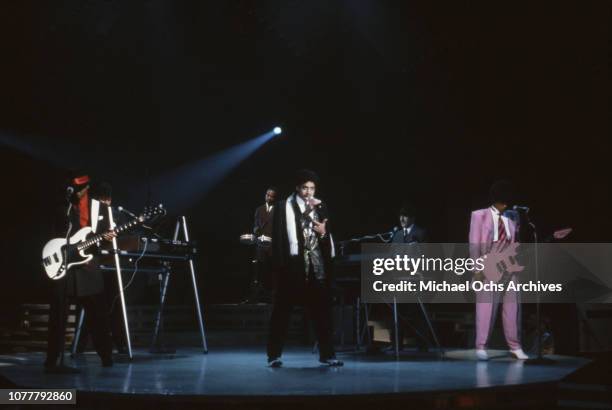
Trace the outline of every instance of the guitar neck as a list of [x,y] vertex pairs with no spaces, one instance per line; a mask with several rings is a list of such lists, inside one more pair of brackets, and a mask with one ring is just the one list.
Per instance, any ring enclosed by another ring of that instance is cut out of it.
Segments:
[[[84,250],[102,241],[103,239],[103,234],[96,234],[84,242],[77,245],[78,250]],[[135,219],[127,223],[117,226],[112,230],[117,234],[119,234],[137,226],[143,222],[139,219]]]

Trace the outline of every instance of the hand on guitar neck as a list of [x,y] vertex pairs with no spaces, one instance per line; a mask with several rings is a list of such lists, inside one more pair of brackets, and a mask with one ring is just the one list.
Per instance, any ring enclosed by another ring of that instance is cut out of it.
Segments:
[[116,232],[112,231],[108,231],[102,234],[103,239],[110,242],[114,238],[118,237],[117,236]]

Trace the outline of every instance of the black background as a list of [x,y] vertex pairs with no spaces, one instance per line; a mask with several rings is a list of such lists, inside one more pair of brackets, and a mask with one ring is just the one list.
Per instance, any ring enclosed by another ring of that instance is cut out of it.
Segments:
[[[440,242],[466,242],[471,209],[486,206],[488,187],[499,178],[512,178],[518,189],[517,202],[531,205],[533,218],[545,233],[556,227],[574,226],[571,241],[610,241],[608,96],[610,2],[490,2],[294,1],[105,1],[3,2],[0,11],[1,79],[0,136],[13,145],[0,147],[2,170],[2,303],[13,304],[45,299],[45,283],[39,264],[40,248],[49,237],[46,226],[51,206],[60,199],[67,171],[78,157],[85,158],[91,175],[113,183],[115,203],[140,208],[146,198],[131,198],[130,193],[145,186],[148,175],[155,176],[239,144],[281,125],[285,132],[253,154],[196,203],[184,204],[194,237],[200,241],[200,281],[205,302],[232,302],[242,298],[246,252],[238,243],[238,235],[250,231],[255,207],[261,204],[268,184],[278,185],[284,197],[291,191],[293,171],[306,166],[320,173],[319,195],[331,208],[336,239],[389,230],[396,222],[396,212],[406,199],[417,205],[419,223],[428,229],[430,240]],[[152,191],[154,201],[165,200]]]

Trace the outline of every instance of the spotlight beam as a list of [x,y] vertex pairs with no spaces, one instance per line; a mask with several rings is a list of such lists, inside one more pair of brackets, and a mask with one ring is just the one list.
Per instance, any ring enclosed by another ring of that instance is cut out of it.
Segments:
[[274,129],[250,140],[217,153],[198,161],[184,165],[158,177],[154,178],[151,182],[151,187],[155,197],[163,202],[173,212],[178,212],[195,204],[216,186],[233,170],[262,146],[277,135]]

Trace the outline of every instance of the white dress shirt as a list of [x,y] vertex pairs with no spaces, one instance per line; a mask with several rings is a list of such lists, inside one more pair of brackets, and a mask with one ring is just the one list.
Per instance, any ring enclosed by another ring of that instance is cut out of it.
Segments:
[[[492,214],[493,222],[493,242],[498,241],[498,236],[499,230],[498,224],[500,213],[498,209],[491,205],[490,209]],[[506,236],[508,240],[512,239],[511,237],[508,218],[502,214],[501,216],[504,226],[506,232]]]
[[408,235],[412,231],[414,224],[411,224],[410,226],[403,228],[403,233],[404,237]]

